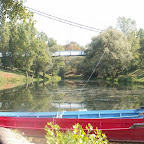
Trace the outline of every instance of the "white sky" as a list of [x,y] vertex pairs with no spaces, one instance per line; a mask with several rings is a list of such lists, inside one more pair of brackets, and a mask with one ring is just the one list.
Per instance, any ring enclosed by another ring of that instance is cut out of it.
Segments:
[[[116,27],[116,22],[118,17],[121,16],[135,20],[137,24],[137,28],[143,28],[144,30],[144,0],[27,0],[24,5],[37,10],[68,20],[93,27],[104,30],[110,26]],[[68,25],[46,18],[43,17],[36,14],[35,13],[34,18],[37,22],[36,24],[36,28],[41,32],[41,31],[45,32],[48,36],[49,37],[53,37],[57,42],[57,43],[62,45],[72,41],[74,41],[83,46],[91,42],[91,38],[94,36],[98,35],[98,33],[85,30]]]

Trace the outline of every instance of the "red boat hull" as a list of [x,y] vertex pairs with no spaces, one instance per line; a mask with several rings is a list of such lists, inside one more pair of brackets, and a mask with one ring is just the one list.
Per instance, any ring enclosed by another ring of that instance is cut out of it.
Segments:
[[43,137],[47,134],[46,133],[44,129],[45,125],[47,125],[47,122],[52,122],[59,125],[62,131],[68,130],[72,130],[73,125],[77,123],[78,123],[86,130],[85,128],[88,123],[89,123],[93,126],[94,130],[96,127],[104,133],[106,134],[107,138],[109,141],[128,142],[144,142],[144,128],[143,126],[138,128],[130,129],[131,126],[135,123],[144,123],[144,119],[78,119],[50,118],[26,118],[6,117],[0,117],[0,126],[3,127],[19,129],[19,130],[24,132],[25,134],[29,136]]

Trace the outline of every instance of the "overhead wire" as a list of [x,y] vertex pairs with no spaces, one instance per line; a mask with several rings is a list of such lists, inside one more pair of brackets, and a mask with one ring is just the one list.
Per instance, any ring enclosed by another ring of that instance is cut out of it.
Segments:
[[91,31],[98,32],[102,32],[103,30],[96,28],[81,24],[74,22],[64,19],[61,18],[56,16],[45,13],[40,11],[26,6],[27,10],[28,10],[34,13],[47,18],[60,22],[66,24],[77,27],[83,29],[85,29]]
[[[65,19],[59,18],[59,17],[48,14],[34,9],[29,7],[26,7],[28,10],[34,13],[47,18],[60,22],[64,23],[65,24],[66,24],[80,28],[96,32],[102,32],[103,30],[96,28],[85,25],[70,21]],[[86,82],[83,86],[81,90],[78,95],[80,95],[86,85],[89,81],[92,76],[100,63],[105,53],[106,49],[105,49],[98,62],[94,68],[91,74]],[[109,43],[108,44],[109,46]]]

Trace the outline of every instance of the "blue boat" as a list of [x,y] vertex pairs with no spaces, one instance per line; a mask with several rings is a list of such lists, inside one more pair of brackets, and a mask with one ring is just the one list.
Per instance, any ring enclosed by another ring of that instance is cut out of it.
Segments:
[[0,116],[15,117],[19,117],[36,118],[72,118],[85,119],[89,119],[106,118],[143,118],[144,116],[144,107],[143,107],[136,109],[120,110],[103,110],[87,111],[71,111],[55,112],[0,112]]

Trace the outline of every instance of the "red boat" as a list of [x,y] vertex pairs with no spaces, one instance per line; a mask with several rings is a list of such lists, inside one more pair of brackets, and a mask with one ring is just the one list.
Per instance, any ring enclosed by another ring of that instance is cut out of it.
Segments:
[[2,127],[18,129],[21,131],[23,131],[26,135],[30,136],[43,137],[47,134],[46,133],[44,129],[45,125],[47,125],[47,122],[53,122],[53,124],[58,124],[60,127],[62,131],[68,130],[72,130],[74,124],[79,123],[81,126],[82,124],[83,129],[86,130],[85,128],[88,123],[89,123],[93,126],[94,130],[96,127],[104,133],[106,134],[107,138],[109,141],[128,142],[140,142],[144,143],[144,119],[75,119],[55,118],[27,118],[7,117],[0,117],[0,126]]

